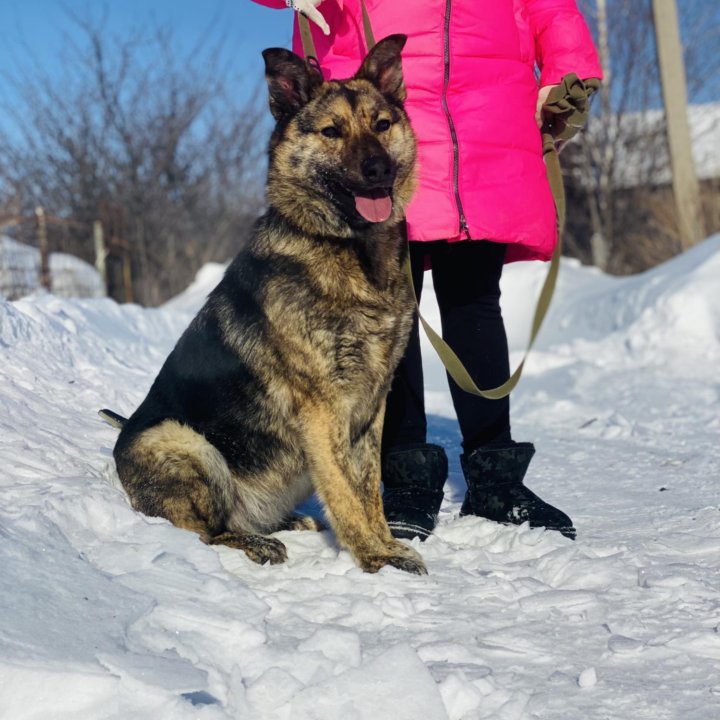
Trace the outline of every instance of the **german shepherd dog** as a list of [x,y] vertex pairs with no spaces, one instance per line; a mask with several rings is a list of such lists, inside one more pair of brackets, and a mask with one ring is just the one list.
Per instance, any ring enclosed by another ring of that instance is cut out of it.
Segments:
[[379,41],[350,80],[324,82],[315,65],[282,48],[263,51],[272,113],[277,123],[270,140],[267,188],[268,210],[257,222],[250,238],[172,351],[142,404],[124,425],[114,450],[119,477],[136,511],[168,519],[177,526],[197,533],[204,542],[242,549],[256,563],[281,563],[287,558],[285,545],[267,534],[283,529],[312,529],[313,521],[291,514],[297,503],[316,491],[339,543],[348,549],[362,569],[372,573],[387,565],[420,575],[427,571],[418,553],[392,537],[384,517],[380,488],[380,444],[386,396],[413,322],[414,300],[402,266],[407,252],[402,225],[404,210],[414,189],[415,141],[403,107],[405,93],[400,62],[405,36],[394,35]]

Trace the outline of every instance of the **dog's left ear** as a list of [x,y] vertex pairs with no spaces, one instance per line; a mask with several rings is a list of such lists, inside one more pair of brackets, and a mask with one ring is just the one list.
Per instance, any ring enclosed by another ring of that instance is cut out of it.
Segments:
[[376,86],[382,93],[398,103],[402,103],[406,97],[406,92],[403,79],[401,59],[401,52],[407,40],[407,36],[402,34],[394,34],[379,41],[369,52],[355,78],[368,80]]
[[315,89],[321,85],[323,81],[322,76],[318,69],[308,64],[303,58],[284,48],[271,48],[263,51],[263,57],[265,61],[265,74],[269,90],[269,103],[271,112],[276,120],[293,115],[311,99]]

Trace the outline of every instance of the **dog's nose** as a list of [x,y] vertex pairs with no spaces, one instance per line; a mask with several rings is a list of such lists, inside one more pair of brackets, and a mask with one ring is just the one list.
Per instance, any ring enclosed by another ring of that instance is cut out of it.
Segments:
[[392,180],[392,170],[391,163],[388,157],[380,155],[374,155],[363,160],[361,167],[362,173],[365,179],[370,182],[378,185],[385,184],[389,184]]

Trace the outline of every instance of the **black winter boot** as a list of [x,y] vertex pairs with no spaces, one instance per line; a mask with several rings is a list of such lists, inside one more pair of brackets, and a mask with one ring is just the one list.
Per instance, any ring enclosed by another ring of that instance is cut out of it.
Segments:
[[424,444],[413,447],[395,449],[388,452],[382,462],[382,480],[384,485],[383,502],[386,519],[394,537],[409,539],[419,537],[422,542],[434,531],[443,497],[443,488],[448,476],[448,461],[443,447],[430,444]]
[[570,518],[563,512],[545,502],[521,483],[536,449],[530,442],[512,443],[508,445],[481,447],[461,457],[461,463],[468,487],[467,493],[460,512],[461,516],[470,514],[507,524],[521,524],[529,520],[530,527],[542,527],[559,532],[570,539],[575,540],[576,531]]

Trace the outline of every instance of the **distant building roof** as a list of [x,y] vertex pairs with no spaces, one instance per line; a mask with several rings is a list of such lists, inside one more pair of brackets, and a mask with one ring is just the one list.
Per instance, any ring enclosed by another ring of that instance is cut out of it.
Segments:
[[[651,110],[641,113],[633,113],[622,116],[620,130],[621,142],[614,172],[614,184],[620,187],[634,187],[645,184],[663,185],[672,183],[670,160],[664,136],[665,124],[664,110]],[[693,155],[698,179],[705,180],[720,178],[720,102],[688,106],[688,113]],[[593,133],[599,131],[601,119],[592,115],[587,131],[591,143]]]

